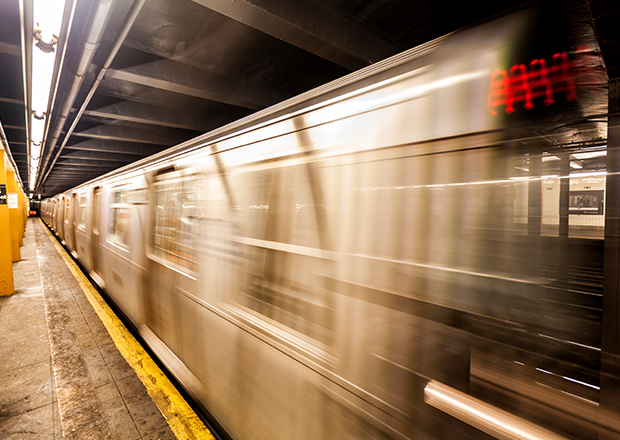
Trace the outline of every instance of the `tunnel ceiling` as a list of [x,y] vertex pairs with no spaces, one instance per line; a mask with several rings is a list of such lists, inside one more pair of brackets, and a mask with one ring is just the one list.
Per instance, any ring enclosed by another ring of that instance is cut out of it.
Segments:
[[[57,83],[54,102],[48,112],[48,122],[37,191],[45,198],[110,171],[216,128],[419,44],[518,6],[523,0],[495,2],[479,8],[464,0],[413,1],[409,0],[174,0],[105,0],[99,1],[67,0],[74,19],[67,22],[69,37],[55,48],[64,56]],[[0,0],[0,119],[11,151],[25,186],[29,180],[27,154],[25,81],[22,71],[30,65],[22,62],[22,34],[31,35],[32,29],[20,26],[20,18],[30,19],[27,0]],[[582,4],[591,10],[610,78],[620,77],[617,45],[620,38],[620,3],[609,0],[595,0]],[[85,43],[86,35],[101,25],[101,42],[97,47]],[[102,20],[93,11],[104,9],[110,4],[109,20]],[[82,81],[75,78],[85,58]],[[85,47],[94,49],[92,58],[84,57]],[[133,13],[136,20],[126,25]],[[123,29],[129,30],[123,40]]]

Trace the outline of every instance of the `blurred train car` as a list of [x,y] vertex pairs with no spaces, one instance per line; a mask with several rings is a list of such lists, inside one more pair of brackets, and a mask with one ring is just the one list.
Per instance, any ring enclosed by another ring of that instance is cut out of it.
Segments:
[[586,22],[537,6],[450,34],[42,202],[42,217],[138,330],[156,354],[234,439],[400,439],[529,438],[618,438],[618,422],[602,404],[601,338],[606,178],[606,78],[593,31]]

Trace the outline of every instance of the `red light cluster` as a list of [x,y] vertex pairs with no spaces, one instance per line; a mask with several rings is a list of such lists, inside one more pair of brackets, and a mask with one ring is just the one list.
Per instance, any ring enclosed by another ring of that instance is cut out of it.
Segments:
[[491,74],[488,102],[489,110],[493,115],[497,115],[496,108],[505,105],[507,114],[515,111],[514,104],[523,102],[523,107],[528,110],[534,107],[533,99],[544,96],[544,103],[548,106],[554,103],[554,94],[564,93],[568,101],[576,98],[575,79],[571,63],[566,52],[554,54],[549,67],[545,59],[536,59],[530,62],[529,66],[518,64],[511,67],[509,71],[503,70],[497,70]]

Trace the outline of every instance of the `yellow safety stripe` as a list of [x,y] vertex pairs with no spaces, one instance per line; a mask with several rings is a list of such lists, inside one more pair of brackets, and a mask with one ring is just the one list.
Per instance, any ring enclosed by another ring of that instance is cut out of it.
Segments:
[[146,388],[148,393],[161,412],[173,432],[178,439],[195,439],[216,440],[193,410],[166,376],[126,328],[71,258],[44,225],[44,229],[60,254],[109,333],[119,351],[136,373]]

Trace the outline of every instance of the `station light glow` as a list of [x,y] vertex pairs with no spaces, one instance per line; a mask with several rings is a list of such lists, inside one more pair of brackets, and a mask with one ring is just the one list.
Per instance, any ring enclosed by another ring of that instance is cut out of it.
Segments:
[[607,151],[606,150],[603,150],[599,151],[590,152],[578,153],[573,153],[572,156],[579,160],[595,158],[596,157],[602,157],[607,155]]
[[39,166],[44,136],[47,109],[50,97],[50,91],[56,55],[55,47],[60,33],[63,14],[65,6],[65,0],[33,0],[33,30],[32,73],[32,106],[30,132],[31,145],[30,152],[30,176],[29,187],[32,192],[35,188],[36,178]]

